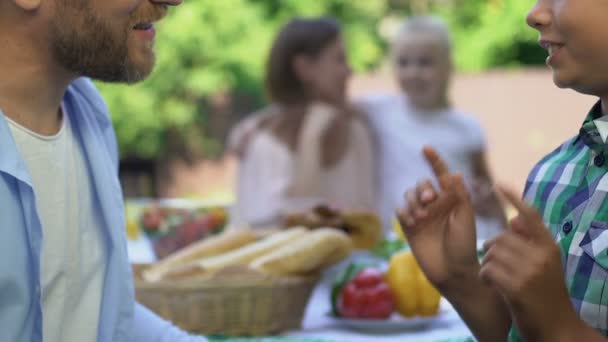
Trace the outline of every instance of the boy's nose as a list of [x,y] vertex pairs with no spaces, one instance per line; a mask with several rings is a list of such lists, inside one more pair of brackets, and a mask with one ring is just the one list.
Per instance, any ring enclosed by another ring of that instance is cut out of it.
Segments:
[[550,8],[547,4],[547,0],[538,0],[535,5],[530,11],[527,16],[526,20],[528,25],[533,28],[539,30],[543,27],[545,27],[549,25],[551,21],[551,17],[552,13]]

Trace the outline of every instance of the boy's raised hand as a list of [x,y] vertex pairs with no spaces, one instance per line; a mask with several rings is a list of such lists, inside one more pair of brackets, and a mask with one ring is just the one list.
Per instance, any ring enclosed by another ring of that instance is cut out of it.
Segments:
[[414,189],[407,192],[406,196],[407,206],[399,211],[399,219],[412,250],[428,279],[441,290],[452,289],[452,284],[467,285],[460,283],[463,278],[468,278],[479,271],[479,265],[476,253],[476,242],[474,212],[470,197],[466,189],[461,176],[450,173],[446,165],[433,148],[425,147],[423,152],[433,171],[439,183],[439,190],[435,188],[430,180],[423,181]]
[[560,330],[573,331],[572,325],[580,322],[571,304],[565,284],[561,260],[560,250],[538,212],[520,199],[515,193],[504,188],[500,190],[506,200],[518,210],[518,216],[511,221],[510,228],[484,246],[487,252],[482,264],[480,276],[494,287],[503,295],[511,311],[513,318],[525,340],[532,341],[555,341]]

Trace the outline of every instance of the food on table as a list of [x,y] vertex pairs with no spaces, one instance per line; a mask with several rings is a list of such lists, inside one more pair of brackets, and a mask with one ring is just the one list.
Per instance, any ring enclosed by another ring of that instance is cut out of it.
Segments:
[[342,231],[348,234],[353,241],[354,247],[358,249],[369,249],[376,245],[382,238],[383,234],[382,225],[380,220],[377,215],[369,212],[359,211],[342,211],[325,206],[317,206],[309,211],[298,213],[293,213],[286,216],[283,223],[284,227],[303,226],[312,229],[331,227]]
[[296,227],[273,234],[261,240],[246,245],[237,249],[218,255],[207,258],[203,258],[179,267],[176,267],[167,274],[168,277],[182,278],[188,276],[203,275],[207,273],[216,271],[229,266],[248,264],[253,260],[258,257],[268,253],[282,246],[296,241],[304,236],[307,232],[306,228]]
[[396,310],[405,317],[422,316],[433,316],[437,314],[439,309],[440,294],[425,277],[414,256],[410,251],[405,251],[394,254],[391,258],[386,278],[389,286],[395,298]]
[[290,229],[277,231],[259,239],[256,233],[248,229],[238,230],[229,230],[216,237],[212,237],[176,253],[146,268],[142,273],[142,278],[146,281],[151,282],[163,280],[201,279],[221,273],[228,269],[239,270],[246,268],[254,272],[271,276],[303,276],[314,275],[323,269],[340,261],[348,256],[352,250],[352,241],[346,234],[337,230],[328,228],[311,231],[303,227],[295,227]]
[[409,249],[409,245],[405,242],[401,240],[397,239],[384,239],[379,243],[371,249],[372,254],[388,261],[394,254],[406,249]]
[[345,233],[331,228],[319,228],[294,242],[283,246],[269,253],[259,257],[251,262],[251,267],[271,274],[283,275],[290,274],[306,274],[318,270],[336,263],[348,256],[352,250],[352,241]]
[[407,241],[401,225],[398,219],[399,218],[395,218],[392,223],[392,230],[396,235],[399,240],[403,241]]
[[[391,315],[386,313],[388,299],[384,294],[384,285],[391,295],[392,310],[407,318],[417,316],[428,317],[437,315],[441,298],[440,294],[427,279],[424,275],[412,253],[408,250],[393,253],[386,272],[382,272],[380,266],[373,262],[367,261],[357,261],[350,264],[340,272],[334,281],[331,293],[332,314],[337,317],[354,318],[387,318]],[[356,291],[367,286],[375,287],[377,292],[376,296],[364,296],[365,291]],[[363,307],[367,300],[367,312]]]
[[[256,230],[252,230],[255,240],[235,248],[251,236],[234,236],[231,228],[224,233],[171,256],[154,265],[133,265],[136,293],[139,301],[161,316],[195,332],[207,334],[261,335],[274,334],[280,331],[294,329],[302,319],[306,305],[323,268],[348,256],[352,249],[352,241],[345,233],[335,229],[320,229],[312,231],[302,226],[285,230],[268,231],[261,237]],[[155,270],[150,278],[142,275],[151,270]],[[260,322],[269,326],[260,328]],[[149,281],[161,278],[157,283]]]
[[251,243],[256,240],[256,236],[252,230],[248,229],[231,229],[219,234],[199,241],[170,255],[146,270],[143,274],[144,279],[151,282],[160,280],[174,268],[202,258],[214,256],[230,251]]
[[227,222],[227,214],[224,208],[213,208],[191,207],[187,208],[163,205],[159,201],[155,201],[143,208],[139,221],[141,227],[151,240],[156,256],[160,259],[164,258],[170,254],[191,244],[200,240],[221,232],[224,228]]
[[348,318],[382,319],[386,319],[393,313],[394,307],[394,301],[389,287],[384,280],[383,273],[378,269],[371,267],[361,269],[352,279],[345,283],[339,293],[337,305],[337,309],[340,316]]

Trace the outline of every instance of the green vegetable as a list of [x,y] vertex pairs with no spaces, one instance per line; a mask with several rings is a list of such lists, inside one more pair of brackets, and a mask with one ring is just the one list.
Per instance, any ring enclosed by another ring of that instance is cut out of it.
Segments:
[[409,245],[405,242],[401,240],[395,239],[393,240],[389,239],[385,239],[372,249],[371,252],[375,255],[386,260],[389,260],[393,254],[406,249],[409,249]]

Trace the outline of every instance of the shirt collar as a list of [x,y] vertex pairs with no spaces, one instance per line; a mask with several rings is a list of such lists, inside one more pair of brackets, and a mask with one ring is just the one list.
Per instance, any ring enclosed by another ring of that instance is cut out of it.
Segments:
[[579,132],[578,138],[584,143],[591,149],[598,153],[602,153],[608,151],[608,144],[602,140],[601,136],[594,122],[597,119],[603,116],[601,101],[598,101],[592,108],[587,115],[582,125]]
[[30,185],[32,184],[30,176],[25,163],[21,157],[5,116],[1,109],[0,110],[0,171],[9,175],[21,181]]

